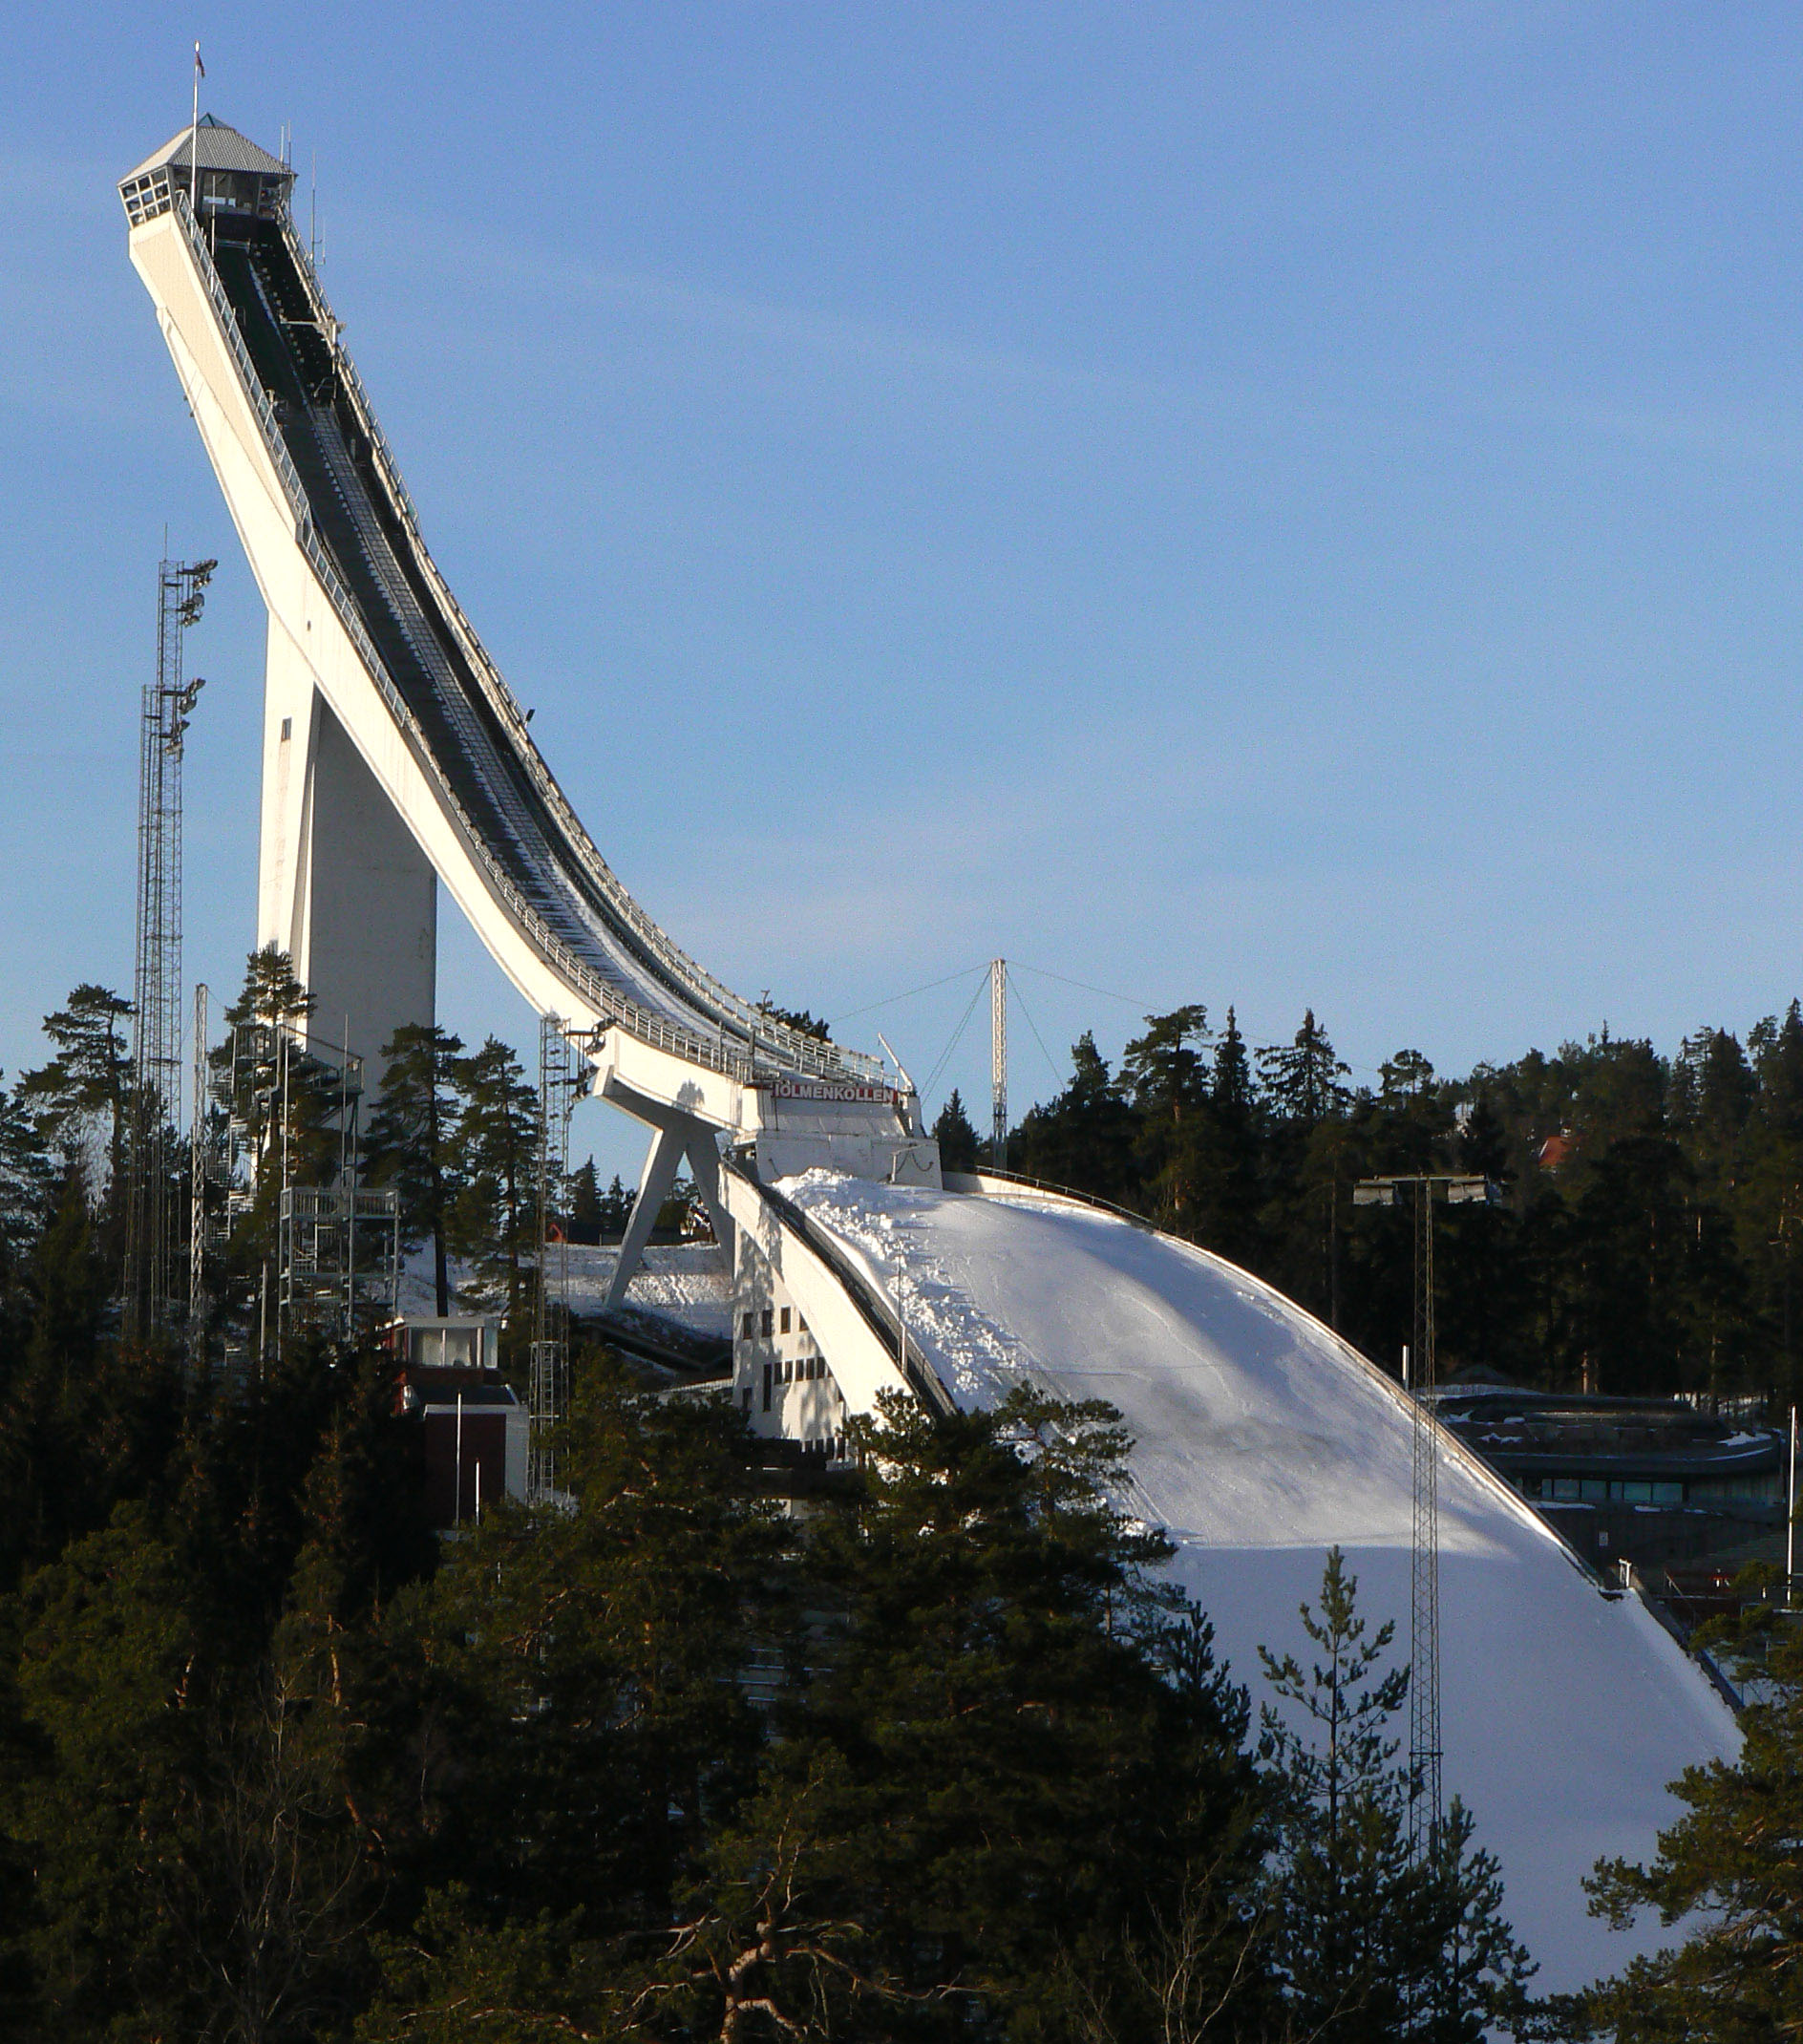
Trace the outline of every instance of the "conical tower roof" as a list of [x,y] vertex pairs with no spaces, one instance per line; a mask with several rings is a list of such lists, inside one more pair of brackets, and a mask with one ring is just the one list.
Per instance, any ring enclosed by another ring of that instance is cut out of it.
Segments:
[[289,178],[292,174],[289,167],[233,128],[202,114],[196,129],[184,124],[178,134],[120,181],[127,182],[162,168],[189,170],[196,154],[200,170]]

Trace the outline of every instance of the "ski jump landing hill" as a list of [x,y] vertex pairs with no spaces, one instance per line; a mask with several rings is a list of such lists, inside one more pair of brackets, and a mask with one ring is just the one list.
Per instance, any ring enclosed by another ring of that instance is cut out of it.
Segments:
[[[1258,1645],[1301,1649],[1296,1605],[1313,1592],[1329,1544],[1347,1550],[1368,1611],[1403,1617],[1409,1608],[1412,1416],[1399,1390],[1353,1351],[1262,1283],[1200,1251],[1080,1204],[985,1179],[946,1187],[905,1073],[787,1029],[704,972],[633,901],[601,857],[531,739],[525,718],[431,561],[407,494],[289,215],[290,169],[210,118],[177,137],[121,182],[132,250],[268,611],[258,937],[288,951],[323,1022],[371,1061],[396,1026],[435,1016],[436,887],[441,882],[512,983],[587,1048],[600,1094],[648,1125],[651,1148],[613,1284],[619,1298],[677,1165],[687,1157],[733,1265],[734,1396],[755,1430],[839,1454],[845,1418],[899,1389],[937,1406],[993,1404],[1017,1381],[1115,1403],[1137,1439],[1128,1507],[1170,1531],[1181,1580],[1210,1613],[1237,1673],[1255,1677]],[[1608,1598],[1521,1501],[1450,1437],[1442,1475],[1445,1770],[1503,1862],[1511,1914],[1557,1989],[1617,1968],[1634,1946],[1587,1918],[1580,1880],[1601,1853],[1646,1856],[1677,1810],[1664,1786],[1686,1765],[1732,1754],[1733,1719],[1702,1675],[1633,1598]]]

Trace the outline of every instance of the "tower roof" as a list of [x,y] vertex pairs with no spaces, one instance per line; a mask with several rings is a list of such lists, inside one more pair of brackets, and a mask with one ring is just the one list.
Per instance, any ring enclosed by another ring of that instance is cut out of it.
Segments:
[[132,171],[122,182],[128,182],[159,169],[190,169],[192,142],[200,170],[291,178],[291,169],[239,132],[207,114],[202,116],[195,130],[186,124],[169,141]]

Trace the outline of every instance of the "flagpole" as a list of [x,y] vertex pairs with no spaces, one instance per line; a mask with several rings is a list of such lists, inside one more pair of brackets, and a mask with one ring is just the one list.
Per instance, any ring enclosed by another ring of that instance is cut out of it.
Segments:
[[198,229],[198,99],[199,86],[203,71],[198,40],[194,46],[193,105],[192,113],[190,167],[191,173],[190,206]]

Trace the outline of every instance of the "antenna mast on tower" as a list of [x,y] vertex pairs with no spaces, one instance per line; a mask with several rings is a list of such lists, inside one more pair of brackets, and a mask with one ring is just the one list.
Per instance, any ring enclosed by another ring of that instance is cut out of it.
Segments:
[[134,1049],[128,1138],[123,1324],[126,1334],[148,1340],[171,1331],[178,1316],[173,1270],[177,1255],[175,1120],[180,1105],[182,762],[185,734],[202,680],[182,680],[183,634],[200,617],[216,562],[181,563],[165,559],[159,564],[157,678],[143,690],[141,714]]

